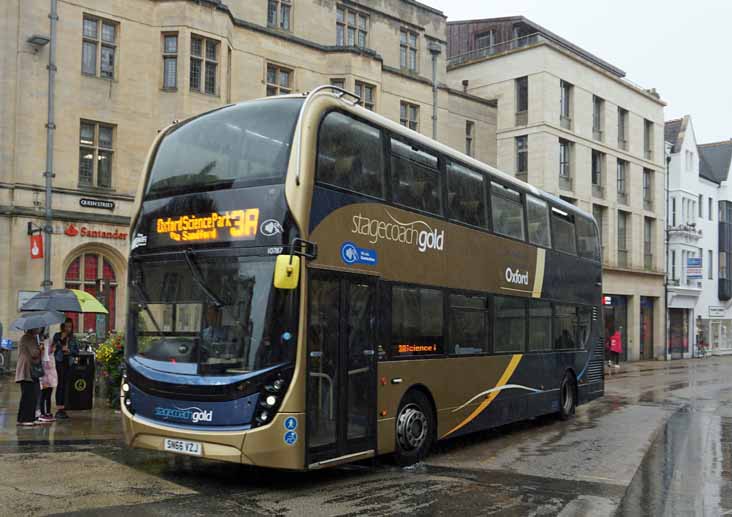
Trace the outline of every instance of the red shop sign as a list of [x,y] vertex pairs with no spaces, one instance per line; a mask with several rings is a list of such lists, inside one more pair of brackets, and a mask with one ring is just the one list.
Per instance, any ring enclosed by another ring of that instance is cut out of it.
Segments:
[[128,235],[126,232],[121,232],[117,230],[112,231],[104,230],[99,230],[82,226],[78,228],[72,223],[66,227],[64,232],[66,236],[73,237],[78,236],[85,237],[106,239],[119,240],[125,240]]
[[30,236],[30,253],[31,259],[39,259],[44,257],[43,244],[43,238],[41,233],[35,233]]

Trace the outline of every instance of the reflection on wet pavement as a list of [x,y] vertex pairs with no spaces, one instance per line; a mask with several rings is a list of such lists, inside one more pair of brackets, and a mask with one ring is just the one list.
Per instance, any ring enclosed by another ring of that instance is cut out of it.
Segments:
[[626,365],[608,375],[607,396],[578,409],[576,418],[565,423],[549,416],[439,443],[426,462],[410,469],[399,469],[384,459],[334,469],[304,473],[280,472],[125,448],[121,441],[119,415],[99,404],[93,411],[71,413],[72,419],[43,428],[15,429],[18,391],[9,378],[0,379],[0,515],[193,515],[409,515],[558,515],[565,516],[640,515],[719,515],[732,510],[732,393],[726,380],[732,378],[732,359],[714,358],[704,360]]

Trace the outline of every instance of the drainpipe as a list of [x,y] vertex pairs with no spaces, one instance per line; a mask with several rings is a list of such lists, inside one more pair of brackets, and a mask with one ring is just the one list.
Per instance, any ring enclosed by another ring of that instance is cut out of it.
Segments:
[[669,205],[670,207],[669,194],[670,162],[671,161],[670,150],[666,154],[666,182],[665,203],[666,207],[665,222],[665,244],[666,270],[664,278],[664,295],[665,315],[664,338],[664,359],[669,360],[669,322],[668,277],[670,269],[669,264]]
[[48,74],[48,93],[47,103],[48,107],[47,124],[46,169],[44,173],[45,181],[45,224],[43,229],[46,236],[44,255],[44,279],[41,285],[44,291],[48,290],[52,287],[51,274],[51,265],[53,222],[52,202],[53,170],[53,153],[55,125],[54,112],[54,104],[56,65],[56,47],[58,14],[57,13],[57,0],[50,0],[50,40]]
[[432,56],[432,79],[433,101],[432,128],[432,138],[437,141],[438,106],[437,103],[438,94],[437,81],[437,59],[441,52],[441,45],[435,41],[430,41],[428,48]]

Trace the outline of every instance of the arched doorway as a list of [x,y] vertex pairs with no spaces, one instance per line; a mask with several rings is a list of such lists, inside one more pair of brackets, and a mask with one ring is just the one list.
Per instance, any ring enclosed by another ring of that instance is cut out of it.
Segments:
[[99,299],[110,312],[107,316],[101,315],[102,319],[97,325],[97,314],[83,314],[83,321],[80,321],[81,315],[77,314],[68,314],[74,321],[76,332],[87,332],[92,331],[105,336],[110,332],[115,330],[116,312],[117,275],[112,262],[107,256],[97,251],[85,251],[76,256],[70,263],[66,269],[64,279],[65,287],[82,290],[91,294]]

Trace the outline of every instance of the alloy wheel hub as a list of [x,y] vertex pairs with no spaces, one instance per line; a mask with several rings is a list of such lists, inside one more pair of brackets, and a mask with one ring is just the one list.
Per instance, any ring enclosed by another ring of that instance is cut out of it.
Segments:
[[428,423],[425,415],[417,406],[411,405],[404,408],[398,417],[397,430],[398,440],[403,450],[413,450],[419,448],[426,441],[428,430]]

